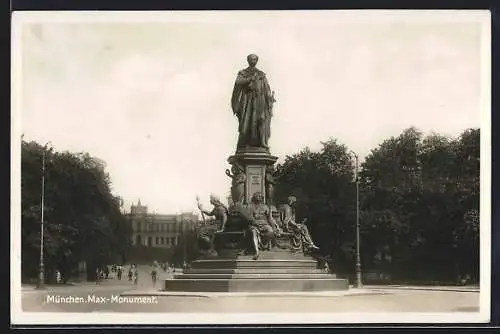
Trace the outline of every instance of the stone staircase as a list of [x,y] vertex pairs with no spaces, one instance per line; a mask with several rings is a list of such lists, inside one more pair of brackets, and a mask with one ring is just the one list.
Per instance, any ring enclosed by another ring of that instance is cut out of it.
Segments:
[[172,279],[164,280],[164,290],[171,291],[204,292],[286,292],[348,290],[348,281],[344,279],[338,279],[333,275],[317,269],[317,262],[313,259],[302,254],[279,251],[267,251],[262,253],[258,260],[253,260],[252,256],[246,255],[228,254],[214,258],[201,259],[191,263],[191,267],[182,274],[175,275]]

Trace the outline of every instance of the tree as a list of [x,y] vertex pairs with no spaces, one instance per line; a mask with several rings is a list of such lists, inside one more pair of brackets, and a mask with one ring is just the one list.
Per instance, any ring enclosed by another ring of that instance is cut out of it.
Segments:
[[[391,275],[393,280],[408,281],[451,281],[468,274],[474,280],[478,280],[479,270],[479,129],[468,129],[457,138],[451,138],[434,133],[424,137],[418,129],[412,127],[403,131],[399,136],[386,139],[367,156],[362,164],[360,173],[361,243],[362,266],[364,271],[382,271]],[[355,198],[351,160],[347,147],[338,144],[336,140],[329,139],[319,152],[313,152],[307,147],[296,154],[286,157],[285,162],[277,166],[275,174],[278,181],[276,195],[279,202],[283,203],[290,194],[298,198],[298,218],[307,216],[310,220],[310,228],[324,255],[332,255],[336,273],[354,273],[355,225]]]
[[193,225],[189,229],[187,225],[179,239],[179,243],[177,243],[173,251],[173,254],[170,261],[175,264],[182,265],[186,260],[186,264],[196,259],[199,254],[197,238],[198,234],[199,228],[198,226]]
[[479,280],[479,214],[480,164],[480,133],[479,129],[468,129],[462,133],[455,143],[454,149],[457,159],[457,163],[453,166],[455,169],[453,175],[456,181],[457,187],[455,197],[456,211],[455,215],[458,223],[454,231],[456,252],[458,261],[457,265],[460,275],[467,274],[471,275],[471,279]]
[[284,162],[276,166],[275,175],[278,182],[276,196],[278,202],[285,203],[288,196],[293,195],[297,197],[297,219],[309,218],[308,224],[313,238],[325,255],[331,255],[336,265],[336,271],[354,271],[355,205],[355,186],[353,180],[353,165],[346,146],[338,143],[334,138],[322,143],[321,152],[312,152],[308,147],[296,154],[286,157]]
[[415,232],[412,228],[411,222],[414,220],[420,195],[420,167],[419,152],[422,136],[421,132],[414,128],[408,128],[399,137],[392,137],[384,141],[367,156],[362,166],[360,177],[362,200],[362,228],[365,232],[365,238],[363,238],[363,268],[368,269],[387,268],[388,264],[386,259],[390,258],[394,268],[399,268],[404,273],[409,271],[413,267],[400,265],[408,263],[408,258],[413,254],[412,250]]
[[[120,210],[120,199],[111,193],[109,176],[105,171],[105,163],[85,153],[54,152],[50,149],[45,152],[45,194],[44,198],[45,230],[44,235],[45,265],[49,280],[54,270],[59,269],[66,278],[72,274],[78,262],[87,260],[89,270],[93,272],[95,266],[112,262],[118,257],[125,257],[130,243],[130,228]],[[40,195],[42,171],[42,158],[45,148],[34,142],[22,142],[22,178],[21,182],[22,198],[22,249],[23,277],[35,277],[38,270],[38,259],[40,248]]]
[[474,225],[474,210],[478,207],[479,153],[479,130],[467,130],[457,140],[434,134],[423,138],[418,130],[411,128],[404,131],[400,136],[386,140],[366,158],[361,176],[363,200],[363,224],[369,232],[365,241],[364,266],[379,267],[385,265],[379,260],[387,255],[391,260],[389,270],[399,279],[453,280],[464,266],[463,259],[471,265],[477,261],[464,256],[463,252],[475,254],[473,243],[474,228],[466,228]]

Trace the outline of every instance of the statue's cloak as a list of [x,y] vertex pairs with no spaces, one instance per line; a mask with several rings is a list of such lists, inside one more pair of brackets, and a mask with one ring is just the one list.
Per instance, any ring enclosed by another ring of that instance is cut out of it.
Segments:
[[[238,72],[232,95],[231,104],[233,112],[237,117],[239,121],[239,134],[238,147],[248,146],[255,147],[266,147],[270,136],[270,120],[272,116],[272,111],[273,97],[265,73],[255,68],[248,68]],[[252,80],[253,75],[257,75],[257,80]]]

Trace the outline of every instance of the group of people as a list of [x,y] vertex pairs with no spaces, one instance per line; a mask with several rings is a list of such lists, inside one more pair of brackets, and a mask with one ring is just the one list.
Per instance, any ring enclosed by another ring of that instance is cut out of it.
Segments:
[[[166,272],[175,272],[175,268],[173,264],[171,266],[167,263],[161,263],[161,264],[156,261],[155,260],[151,266],[150,274],[154,286],[158,279],[160,269]],[[132,281],[134,284],[138,284],[139,272],[137,264],[131,264],[127,272],[128,281]],[[105,269],[98,267],[96,269],[96,284],[98,284],[104,279],[109,277],[109,269],[107,275],[106,272],[107,266],[104,266]],[[111,268],[111,272],[115,273],[118,280],[122,280],[123,273],[125,272],[124,266],[120,265],[112,265]]]
[[106,279],[109,278],[109,270],[108,266],[104,266],[104,270],[102,267],[97,267],[96,270],[95,274],[96,276],[96,284],[99,284],[102,280],[106,278]]
[[[99,284],[104,279],[108,279],[110,272],[108,265],[104,265],[103,267],[97,267],[95,272],[96,280],[96,284]],[[129,281],[133,281],[137,284],[138,275],[137,266],[133,263],[129,268],[128,273],[128,277]],[[113,265],[111,268],[111,272],[116,273],[116,278],[121,281],[123,274],[125,268],[121,265]]]
[[[248,223],[248,233],[250,237],[249,246],[253,251],[255,260],[259,258],[260,250],[270,250],[276,243],[276,238],[285,233],[291,235],[292,243],[291,247],[294,251],[301,249],[306,252],[318,249],[312,239],[304,220],[300,223],[296,222],[295,211],[296,198],[293,196],[288,197],[288,202],[280,206],[278,210],[278,223],[273,216],[273,207],[265,204],[262,192],[257,192],[252,195],[251,202],[247,207],[240,206],[238,212]],[[205,211],[200,204],[199,207],[200,211],[204,214],[215,217],[219,224],[218,232],[224,231],[228,219],[229,211],[216,196],[211,195],[210,202],[214,207],[212,211]]]

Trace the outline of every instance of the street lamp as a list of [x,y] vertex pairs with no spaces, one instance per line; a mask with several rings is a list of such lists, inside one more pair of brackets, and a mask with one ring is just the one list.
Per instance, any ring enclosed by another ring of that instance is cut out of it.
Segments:
[[187,255],[186,244],[186,230],[185,221],[183,221],[183,261],[182,266],[183,270],[186,262]]
[[360,246],[360,226],[359,191],[359,157],[355,152],[351,151],[351,155],[355,157],[355,171],[356,193],[356,247],[355,262],[355,266],[357,281],[357,288],[362,288],[362,273],[361,269]]
[[181,214],[181,226],[182,250],[182,262],[181,267],[184,268],[184,265],[186,261],[186,228],[185,223],[186,225],[186,220],[184,219],[184,215]]
[[42,173],[41,196],[41,227],[40,250],[39,274],[39,281],[38,288],[42,290],[45,286],[44,260],[44,207],[45,185],[45,165],[47,146],[52,143],[50,141],[45,144],[43,148],[42,159]]

